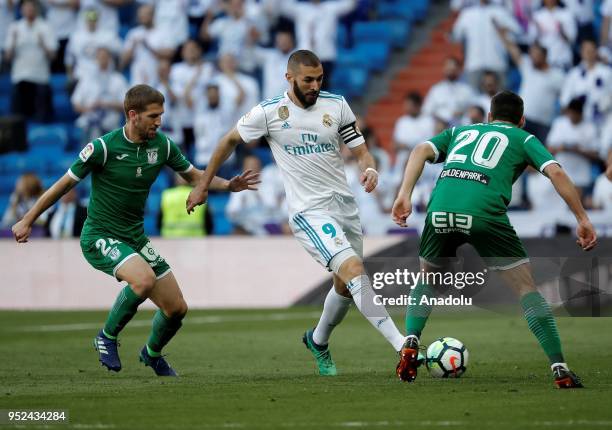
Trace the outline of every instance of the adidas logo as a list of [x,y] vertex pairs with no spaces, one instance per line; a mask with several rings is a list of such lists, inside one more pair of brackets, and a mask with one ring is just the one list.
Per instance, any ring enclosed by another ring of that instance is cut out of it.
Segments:
[[290,129],[291,127],[289,123],[285,121],[282,125],[281,128],[284,129]]
[[103,340],[99,339],[97,341],[97,347],[98,351],[102,354],[108,354],[105,344],[104,344]]

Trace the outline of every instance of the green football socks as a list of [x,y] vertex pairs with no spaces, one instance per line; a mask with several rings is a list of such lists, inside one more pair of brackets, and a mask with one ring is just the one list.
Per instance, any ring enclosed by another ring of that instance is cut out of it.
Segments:
[[162,348],[169,342],[179,329],[182,324],[183,315],[175,317],[167,317],[161,310],[157,310],[154,316],[151,334],[147,342],[147,350],[150,356],[155,357],[161,355]]
[[562,354],[561,343],[555,320],[550,307],[539,292],[531,292],[524,295],[520,299],[529,328],[536,337],[551,363],[562,363],[565,361]]
[[432,310],[432,306],[427,303],[421,304],[420,303],[422,297],[426,297],[430,299],[434,297],[433,289],[426,284],[422,283],[418,283],[411,291],[409,297],[410,302],[407,307],[405,324],[406,322],[406,335],[415,335],[420,338],[423,329]]
[[106,336],[110,339],[115,339],[128,322],[130,321],[137,311],[138,306],[146,300],[134,293],[129,285],[128,285],[122,289],[109,313],[103,331]]

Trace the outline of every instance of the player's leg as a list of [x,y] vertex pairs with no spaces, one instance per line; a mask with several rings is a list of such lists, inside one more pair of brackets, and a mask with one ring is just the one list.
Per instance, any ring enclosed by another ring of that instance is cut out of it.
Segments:
[[81,246],[84,257],[95,268],[119,280],[126,280],[129,284],[121,290],[107,318],[105,325],[94,339],[94,346],[98,353],[99,361],[110,370],[119,371],[121,366],[117,348],[117,336],[137,311],[138,306],[145,300],[147,290],[152,288],[155,278],[154,274],[148,265],[130,246],[116,239],[85,234],[81,238]]
[[[409,292],[409,303],[406,309],[406,316],[405,320],[407,337],[400,352],[400,360],[396,369],[399,379],[408,382],[413,382],[417,375],[417,369],[420,363],[419,353],[420,337],[432,311],[429,299],[434,297],[435,285],[431,285],[422,280]],[[444,272],[449,269],[449,262],[456,254],[456,248],[466,240],[462,233],[438,233],[431,222],[431,214],[428,214],[422,234],[419,247],[420,267],[426,278],[428,273]]]
[[549,305],[536,288],[529,263],[524,263],[506,270],[500,269],[498,273],[505,283],[513,289],[520,298],[520,302],[529,328],[536,338],[550,362],[556,384],[560,388],[573,388],[582,387],[581,381],[574,373],[570,371],[565,361],[562,350],[561,342],[554,316]]
[[337,370],[335,364],[332,360],[328,345],[329,338],[333,330],[343,319],[348,311],[353,300],[345,284],[335,273],[333,276],[333,284],[325,299],[322,313],[318,323],[314,329],[307,330],[304,334],[303,338],[303,342],[313,355],[318,366],[320,375],[325,376],[333,376],[337,374]]
[[343,320],[348,311],[353,300],[351,295],[344,282],[335,274],[333,276],[333,284],[328,293],[325,299],[322,313],[319,321],[313,331],[312,337],[314,342],[318,345],[327,345],[332,332],[337,325]]
[[582,387],[580,381],[566,365],[562,351],[561,342],[554,316],[549,305],[536,288],[532,275],[528,257],[524,248],[514,229],[507,220],[481,220],[475,219],[472,243],[480,254],[485,260],[491,270],[496,270],[506,285],[513,289],[519,297],[529,328],[536,338],[550,361],[556,383],[559,388],[569,388]]
[[346,285],[353,298],[356,307],[375,329],[380,332],[391,345],[395,351],[399,352],[404,342],[405,338],[400,332],[391,318],[386,308],[375,300],[375,293],[371,285],[371,282],[365,271],[362,261],[351,248],[349,248],[333,258],[330,263],[330,267]]
[[163,348],[172,338],[181,327],[188,308],[177,282],[172,272],[169,272],[157,281],[149,297],[159,308],[154,317],[152,331],[147,344],[147,349],[151,356],[160,356]]

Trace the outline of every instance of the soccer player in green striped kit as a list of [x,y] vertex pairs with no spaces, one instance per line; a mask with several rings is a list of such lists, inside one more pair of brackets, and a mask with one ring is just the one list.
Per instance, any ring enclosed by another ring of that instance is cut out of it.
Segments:
[[[187,305],[170,267],[164,258],[160,256],[144,233],[143,225],[145,204],[151,187],[164,166],[169,166],[191,184],[196,183],[204,172],[195,168],[182,154],[174,142],[158,131],[163,113],[164,96],[148,85],[136,85],[127,91],[124,102],[126,125],[88,143],[65,175],[46,191],[27,214],[11,228],[18,243],[27,242],[33,223],[41,214],[90,173],[92,177],[92,189],[88,209],[88,215],[80,239],[83,255],[94,268],[128,284],[120,292],[103,328],[94,339],[94,346],[99,355],[99,361],[110,370],[119,372],[122,368],[118,353],[117,336],[135,314],[139,305],[148,298],[159,308],[153,319],[150,337],[140,352],[140,361],[151,367],[158,376],[177,376],[161,354],[162,349],[177,332],[187,311]],[[248,171],[227,181],[216,176],[213,180],[214,189],[236,192],[254,188],[258,181],[258,174]]]
[[[512,184],[529,164],[550,179],[557,192],[565,201],[577,219],[577,243],[585,252],[596,246],[596,233],[582,205],[575,187],[561,167],[538,139],[521,129],[524,123],[522,98],[509,91],[504,91],[492,97],[489,123],[450,128],[414,149],[406,167],[403,182],[392,210],[392,217],[397,224],[406,227],[406,220],[412,211],[411,194],[426,162],[444,162],[444,168],[431,195],[425,224],[420,243],[421,269],[426,272],[442,272],[449,258],[455,257],[456,247],[469,242],[492,270],[497,270],[501,277],[519,296],[529,328],[533,332],[550,361],[555,383],[559,388],[582,388],[581,380],[570,370],[565,362],[554,317],[548,304],[536,289],[526,251],[510,223],[506,213],[511,198]],[[434,296],[433,287],[422,282],[410,292],[415,304],[408,306],[406,316],[407,338],[401,353],[404,359],[397,368],[399,379],[410,382],[416,378],[419,340],[431,310],[431,306],[419,304],[422,296]]]

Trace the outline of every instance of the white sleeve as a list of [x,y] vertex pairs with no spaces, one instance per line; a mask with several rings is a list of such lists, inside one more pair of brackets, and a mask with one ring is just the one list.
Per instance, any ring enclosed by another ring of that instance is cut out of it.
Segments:
[[559,145],[563,143],[563,136],[562,123],[559,121],[563,118],[556,118],[553,122],[549,133],[547,137],[547,146],[552,147]]
[[250,111],[242,116],[236,125],[237,130],[244,142],[249,142],[260,138],[264,136],[268,135],[268,127],[266,114],[264,109],[261,105],[257,105]]
[[339,128],[338,127],[338,132],[344,142],[349,148],[353,148],[364,143],[365,141],[360,130],[356,125],[356,118],[350,107],[343,96],[342,98],[342,103]]
[[225,26],[226,20],[225,18],[218,18],[212,22],[208,29],[208,34],[214,38],[218,38],[221,34],[223,31],[223,27]]

